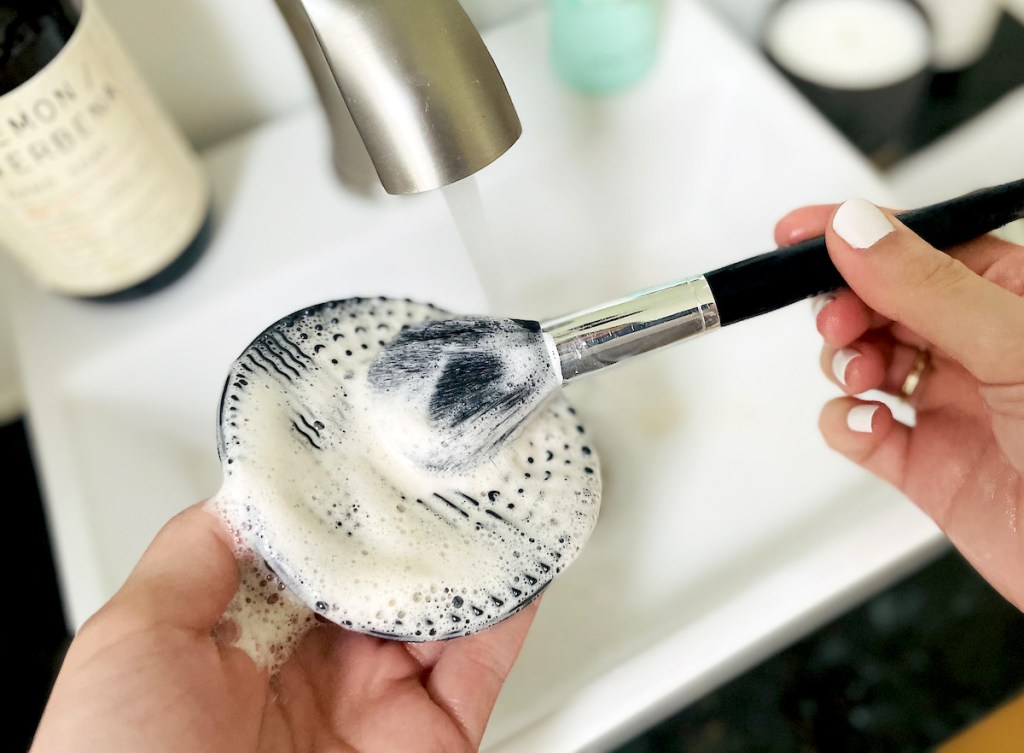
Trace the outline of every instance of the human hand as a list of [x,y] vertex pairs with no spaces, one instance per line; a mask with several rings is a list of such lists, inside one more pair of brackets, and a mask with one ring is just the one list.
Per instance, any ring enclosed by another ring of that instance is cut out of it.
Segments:
[[163,528],[117,594],[83,626],[71,644],[39,726],[31,753],[65,752],[225,753],[346,751],[387,752],[476,751],[498,693],[520,649],[536,609],[536,603],[494,627],[471,636],[437,643],[410,644],[378,639],[324,623],[305,636],[273,682],[242,650],[221,645],[211,636],[238,585],[239,574],[228,535],[220,520],[198,504],[177,516]]
[[[848,396],[829,402],[822,411],[819,428],[830,446],[898,488],[932,517],[972,565],[1012,603],[1024,610],[1024,297],[1024,248],[989,235],[959,247],[949,255],[938,252],[893,218],[893,214],[856,199],[841,206],[802,207],[786,216],[776,225],[776,241],[782,246],[824,233],[832,260],[850,287],[830,296],[817,315],[817,326],[826,343],[821,356],[822,369]],[[916,410],[916,423],[912,428],[896,422],[887,406],[852,397],[875,388],[898,397],[922,350],[930,353],[931,363],[908,399]]]

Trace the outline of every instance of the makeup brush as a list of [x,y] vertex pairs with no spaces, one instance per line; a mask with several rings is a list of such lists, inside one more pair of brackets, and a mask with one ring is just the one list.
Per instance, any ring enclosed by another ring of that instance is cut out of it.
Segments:
[[[798,301],[844,286],[844,281],[830,259],[822,236],[692,277],[546,322],[482,316],[462,316],[409,326],[384,348],[369,370],[369,383],[381,401],[381,410],[403,428],[397,432],[399,449],[422,467],[443,472],[464,472],[492,456],[561,384],[644,353],[778,309]],[[977,191],[942,203],[899,214],[899,219],[932,245],[945,250],[1024,217],[1024,179]]]

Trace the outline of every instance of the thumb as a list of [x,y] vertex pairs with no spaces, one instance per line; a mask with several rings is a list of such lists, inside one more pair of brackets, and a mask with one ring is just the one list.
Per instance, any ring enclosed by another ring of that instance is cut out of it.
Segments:
[[206,633],[216,625],[235,592],[239,581],[239,572],[226,528],[219,518],[201,503],[188,508],[171,519],[158,533],[124,583],[105,609],[131,615],[133,620],[148,624],[170,625]]
[[853,199],[838,207],[826,232],[826,240],[833,262],[850,287],[867,305],[892,320],[904,324],[959,362],[983,383],[997,384],[1019,382],[1024,374],[1024,299],[979,276],[958,260],[933,248],[892,215],[864,200]]

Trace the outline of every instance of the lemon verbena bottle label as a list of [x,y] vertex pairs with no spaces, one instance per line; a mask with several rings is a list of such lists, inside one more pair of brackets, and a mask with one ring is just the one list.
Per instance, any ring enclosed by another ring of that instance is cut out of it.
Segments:
[[102,296],[120,291],[144,281],[168,266],[191,243],[205,218],[209,202],[209,188],[199,158],[149,90],[93,2],[86,2],[75,32],[53,60],[26,82],[0,98],[0,246],[15,256],[42,286],[73,296]]

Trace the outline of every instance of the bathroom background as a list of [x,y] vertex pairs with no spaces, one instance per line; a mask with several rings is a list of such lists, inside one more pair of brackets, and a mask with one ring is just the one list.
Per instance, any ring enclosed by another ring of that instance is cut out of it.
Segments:
[[[1024,688],[1024,619],[983,584],[954,554],[946,554],[912,577],[764,663],[647,733],[623,745],[623,753],[675,750],[920,750],[930,748]],[[275,117],[309,106],[317,98],[306,70],[273,2],[184,0],[94,0],[103,7],[146,76],[196,146],[201,149]],[[956,173],[965,184],[1000,157],[1002,144],[1024,132],[1024,0],[1005,0],[1006,13],[986,55],[953,97],[932,97],[930,113],[907,138],[912,149],[884,171],[896,195],[918,204],[947,196],[941,176]],[[32,550],[30,594],[15,588],[14,603],[25,597],[25,623],[4,622],[3,644],[26,646],[15,672],[15,687],[21,687],[14,715],[20,727],[15,748],[27,743],[67,638],[54,581],[42,512],[24,434],[16,362],[5,306],[0,308],[0,435],[7,462],[10,488],[27,489],[27,539]],[[775,0],[705,0],[744,38],[756,46],[761,22]],[[541,0],[464,0],[464,5],[483,30],[540,5]],[[977,663],[958,651],[964,635],[980,636],[992,661]]]

